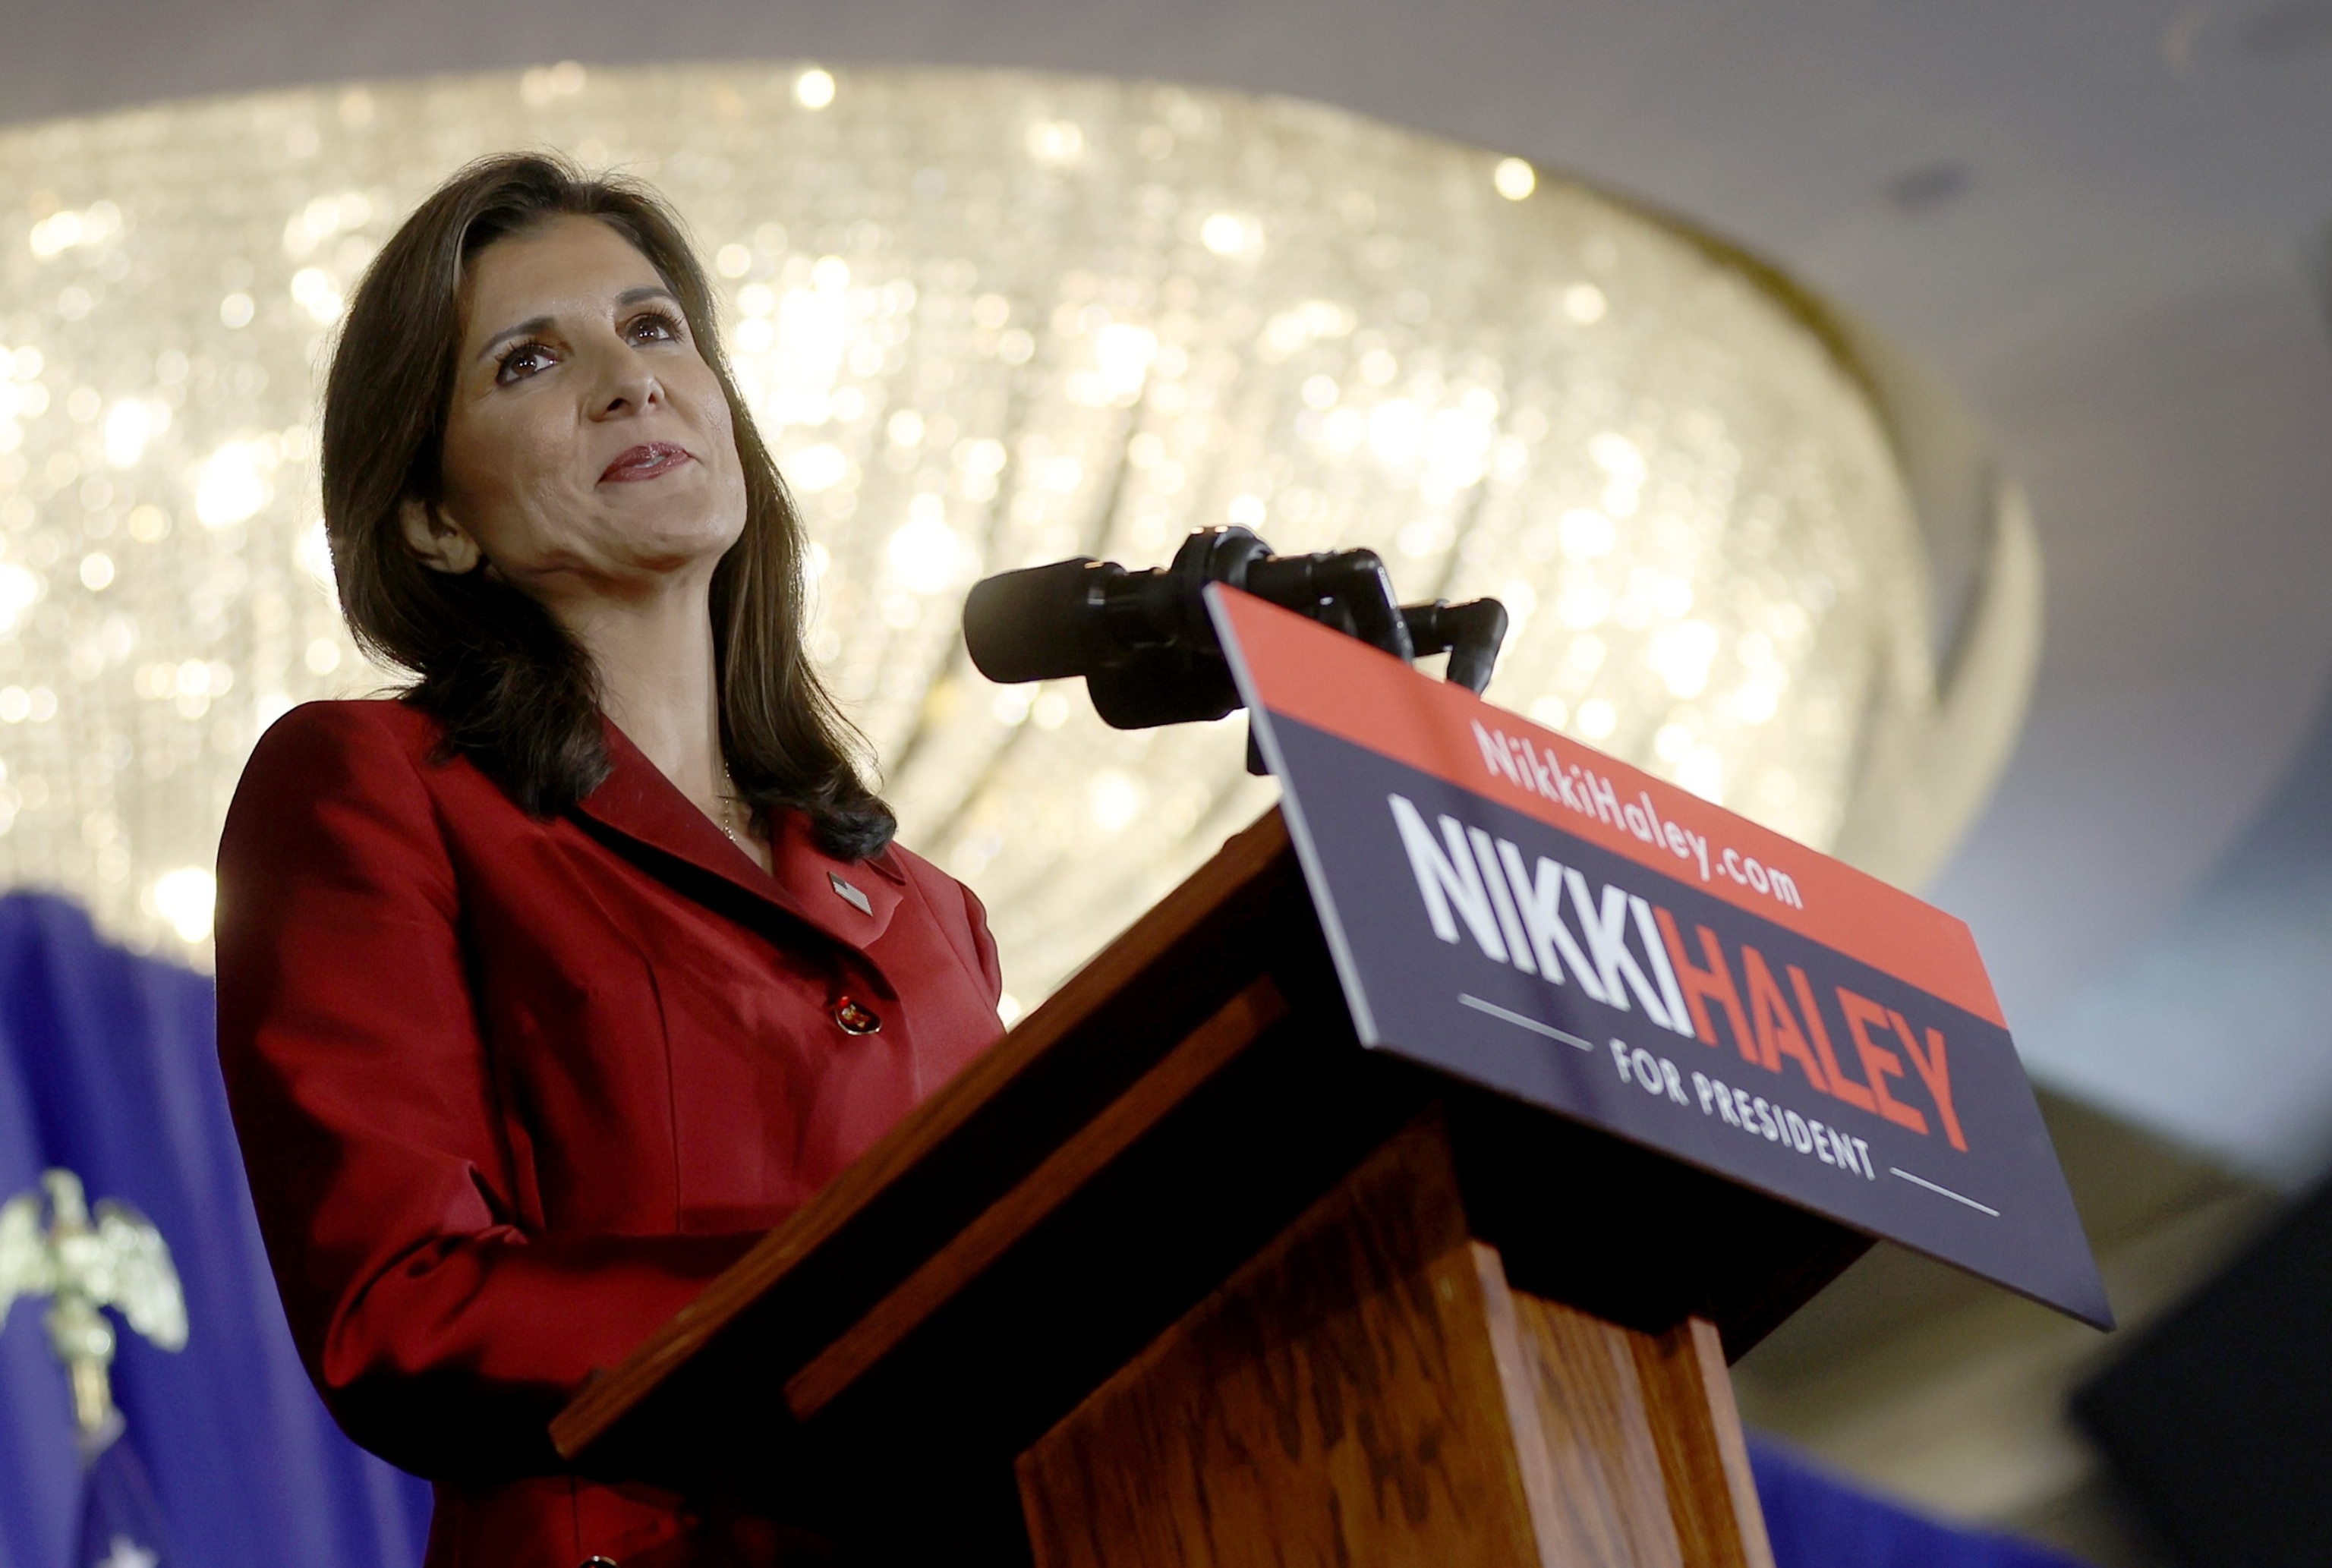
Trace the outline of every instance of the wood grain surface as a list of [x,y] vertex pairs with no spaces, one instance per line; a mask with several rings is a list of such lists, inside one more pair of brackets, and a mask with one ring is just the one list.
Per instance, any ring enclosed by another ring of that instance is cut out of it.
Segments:
[[1024,1455],[1017,1469],[1038,1568],[1277,1568],[1281,1565],[1534,1568],[1540,1563],[1488,1319],[1441,1122],[1431,1117],[1400,1135]]
[[1691,1318],[1660,1336],[1629,1334],[1666,1477],[1671,1512],[1687,1563],[1693,1568],[1775,1568],[1719,1333],[1706,1319]]
[[1560,1304],[1518,1294],[1514,1304],[1531,1373],[1530,1409],[1541,1430],[1549,1469],[1544,1489],[1553,1499],[1553,1506],[1541,1511],[1541,1540],[1546,1562],[1584,1568],[1684,1568],[1685,1562],[1631,1343],[1645,1337]]
[[1649,1335],[1510,1288],[1498,1253],[1471,1235],[1445,1114],[1435,1110],[1410,1124],[1021,1456],[1016,1474],[1037,1568],[1382,1568],[1463,1563],[1488,1568],[1773,1568],[1716,1329],[1699,1319]]

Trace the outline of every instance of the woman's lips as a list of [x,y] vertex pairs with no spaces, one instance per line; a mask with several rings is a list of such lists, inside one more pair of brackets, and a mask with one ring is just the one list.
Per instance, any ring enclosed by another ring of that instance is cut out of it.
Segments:
[[693,459],[687,450],[668,443],[652,443],[630,448],[608,465],[600,477],[602,483],[627,483],[655,478]]

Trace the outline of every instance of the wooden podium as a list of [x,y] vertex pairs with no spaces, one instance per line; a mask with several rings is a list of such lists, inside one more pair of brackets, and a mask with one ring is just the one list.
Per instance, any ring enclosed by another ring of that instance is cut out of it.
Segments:
[[588,1474],[673,1487],[785,1523],[809,1561],[890,1564],[1191,1565],[1660,1565],[1720,1568],[1772,1562],[1725,1368],[1870,1245],[1860,1233],[1606,1133],[1359,1046],[1283,822],[1276,811],[1238,837],[980,1061],[919,1109],[552,1424],[557,1448]]

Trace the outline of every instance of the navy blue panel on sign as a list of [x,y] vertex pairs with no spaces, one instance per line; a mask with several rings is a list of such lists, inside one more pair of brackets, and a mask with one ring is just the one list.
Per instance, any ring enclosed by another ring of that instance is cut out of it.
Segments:
[[1258,738],[1285,791],[1285,810],[1362,1040],[1591,1123],[1851,1226],[1962,1267],[2104,1327],[2112,1315],[2031,1092],[2006,1030],[1869,965],[1448,781],[1278,713],[1257,713]]

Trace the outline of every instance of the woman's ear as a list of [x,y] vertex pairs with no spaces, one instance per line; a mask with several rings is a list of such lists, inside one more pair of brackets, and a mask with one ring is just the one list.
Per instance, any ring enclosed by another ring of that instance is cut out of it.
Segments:
[[416,557],[431,569],[452,575],[465,575],[476,569],[483,555],[474,538],[439,509],[416,498],[407,497],[400,504],[400,521],[405,540]]

